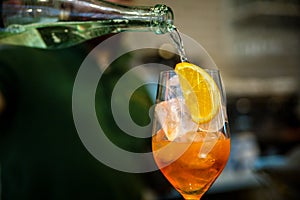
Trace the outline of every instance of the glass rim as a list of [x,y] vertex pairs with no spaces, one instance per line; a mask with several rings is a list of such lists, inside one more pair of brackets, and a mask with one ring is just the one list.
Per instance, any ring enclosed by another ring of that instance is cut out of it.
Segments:
[[[200,68],[206,71],[207,72],[216,73],[220,73],[220,70],[218,69],[210,69]],[[174,74],[172,73],[176,74],[176,73],[174,69],[170,69],[168,70],[164,70],[159,73],[162,74],[168,73],[169,74],[171,73]]]

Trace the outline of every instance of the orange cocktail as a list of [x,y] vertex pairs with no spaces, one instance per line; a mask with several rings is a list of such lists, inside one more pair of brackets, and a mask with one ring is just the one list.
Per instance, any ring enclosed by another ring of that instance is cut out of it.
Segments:
[[[220,136],[215,140],[211,140],[205,136],[205,132],[197,132],[194,137],[194,141],[179,142],[166,140],[165,134],[163,130],[161,130],[153,137],[152,146],[155,160],[158,166],[164,175],[173,186],[187,199],[197,196],[197,200],[206,192],[219,175],[225,166],[229,156],[230,150],[230,139],[226,138],[222,133],[214,133]],[[208,145],[213,145],[208,154],[202,153],[200,151]],[[172,156],[178,156],[173,153],[179,150],[182,155],[177,159],[173,160]],[[172,146],[160,152],[158,150],[164,147],[172,142]],[[213,144],[207,144],[209,143],[215,143]]]
[[199,200],[204,193],[208,190],[224,168],[229,157],[230,149],[230,139],[226,109],[226,105],[224,92],[222,88],[222,81],[218,70],[205,70],[197,66],[187,62],[177,63],[174,72],[173,70],[162,72],[159,79],[159,83],[158,92],[154,115],[152,146],[154,159],[157,165],[163,174],[174,187],[185,199],[190,199]]

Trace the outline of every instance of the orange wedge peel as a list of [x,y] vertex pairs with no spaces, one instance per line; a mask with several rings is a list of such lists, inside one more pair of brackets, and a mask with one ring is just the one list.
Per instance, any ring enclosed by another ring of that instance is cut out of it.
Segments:
[[191,114],[192,120],[198,124],[205,123],[209,122],[219,111],[221,104],[220,92],[215,82],[211,76],[203,69],[193,64],[186,62],[182,62],[177,64],[174,71],[178,74],[181,87],[185,101],[185,103]]

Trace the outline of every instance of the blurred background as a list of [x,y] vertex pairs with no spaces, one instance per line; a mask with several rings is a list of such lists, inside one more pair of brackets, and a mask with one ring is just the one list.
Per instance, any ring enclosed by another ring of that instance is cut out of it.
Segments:
[[[175,16],[175,24],[180,31],[201,44],[212,58],[221,72],[227,95],[228,114],[232,140],[231,157],[224,171],[203,199],[216,199],[225,198],[249,200],[263,200],[299,199],[300,171],[300,28],[300,0],[294,0],[128,0],[120,2],[130,5],[144,5],[165,4],[171,7]],[[12,67],[18,70],[17,65],[21,66],[20,74],[25,75],[19,83],[5,76],[12,72],[0,69],[12,92],[12,100],[4,102],[0,95],[0,111],[9,108],[13,113],[20,108],[13,105],[20,100],[22,108],[13,125],[13,131],[6,133],[9,115],[2,115],[0,150],[1,161],[0,172],[0,199],[50,199],[88,199],[108,197],[112,199],[140,199],[140,195],[147,200],[157,199],[162,200],[180,199],[179,195],[168,184],[159,172],[146,174],[146,178],[115,171],[101,164],[88,153],[77,136],[73,123],[70,100],[74,78],[81,63],[90,51],[100,42],[96,40],[69,49],[49,52],[43,50],[31,49],[22,47],[14,48],[1,47],[0,61],[6,64],[17,63]],[[135,45],[137,41],[150,40],[158,46],[156,50],[134,52],[130,55],[132,66],[147,63],[160,63],[174,66],[178,60],[172,53],[166,53],[159,50],[173,48],[170,42],[162,43],[155,37],[139,34],[140,38],[124,37],[122,45]],[[109,70],[103,82],[105,92],[99,94],[98,99],[106,98],[116,81],[127,69],[122,68],[125,62],[122,60],[114,64],[122,67]],[[135,100],[142,110],[151,100],[139,97]],[[139,77],[147,78],[155,73],[149,69],[145,69],[145,73]],[[21,98],[14,94],[20,88],[30,92],[22,94]],[[189,51],[188,58],[198,57],[197,52]],[[115,135],[113,137],[121,143],[126,141]],[[100,56],[95,58],[95,62],[102,62]],[[113,125],[112,121],[106,120],[105,124]],[[105,102],[100,101],[100,105],[110,105]],[[129,139],[127,143],[137,148]],[[24,127],[30,130],[23,134]],[[110,132],[119,132],[113,128]],[[145,191],[141,185],[147,185]],[[14,85],[22,85],[16,89]],[[22,68],[25,64],[28,70]],[[156,92],[152,90],[151,97]],[[140,178],[144,180],[140,185]],[[137,194],[137,190],[144,194]],[[151,80],[157,77],[149,77]]]
[[[175,17],[175,24],[179,31],[194,39],[207,50],[221,72],[227,94],[229,122],[231,130],[232,144],[230,161],[223,173],[203,199],[218,199],[222,198],[241,199],[299,199],[300,193],[297,188],[300,184],[300,157],[300,37],[300,0],[212,0],[208,1],[204,0],[135,0],[134,4],[143,5],[162,3],[168,5],[173,9]],[[139,55],[135,60],[168,63],[173,59],[172,55],[166,55],[157,51],[143,55]],[[197,52],[190,51],[187,56],[190,58],[197,57]],[[157,44],[157,48],[168,49],[167,45]],[[129,37],[127,41],[129,46],[135,39]]]

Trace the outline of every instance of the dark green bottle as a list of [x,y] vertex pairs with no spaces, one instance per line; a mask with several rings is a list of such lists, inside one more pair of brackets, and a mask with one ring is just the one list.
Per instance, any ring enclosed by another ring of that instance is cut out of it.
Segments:
[[98,0],[99,1],[85,0],[0,0],[0,44],[7,44],[40,48],[51,49],[69,47],[93,38],[112,33],[116,33],[124,31],[151,31],[158,34],[170,32],[173,28],[173,14],[170,8],[164,5],[157,5],[153,7],[131,7]]

